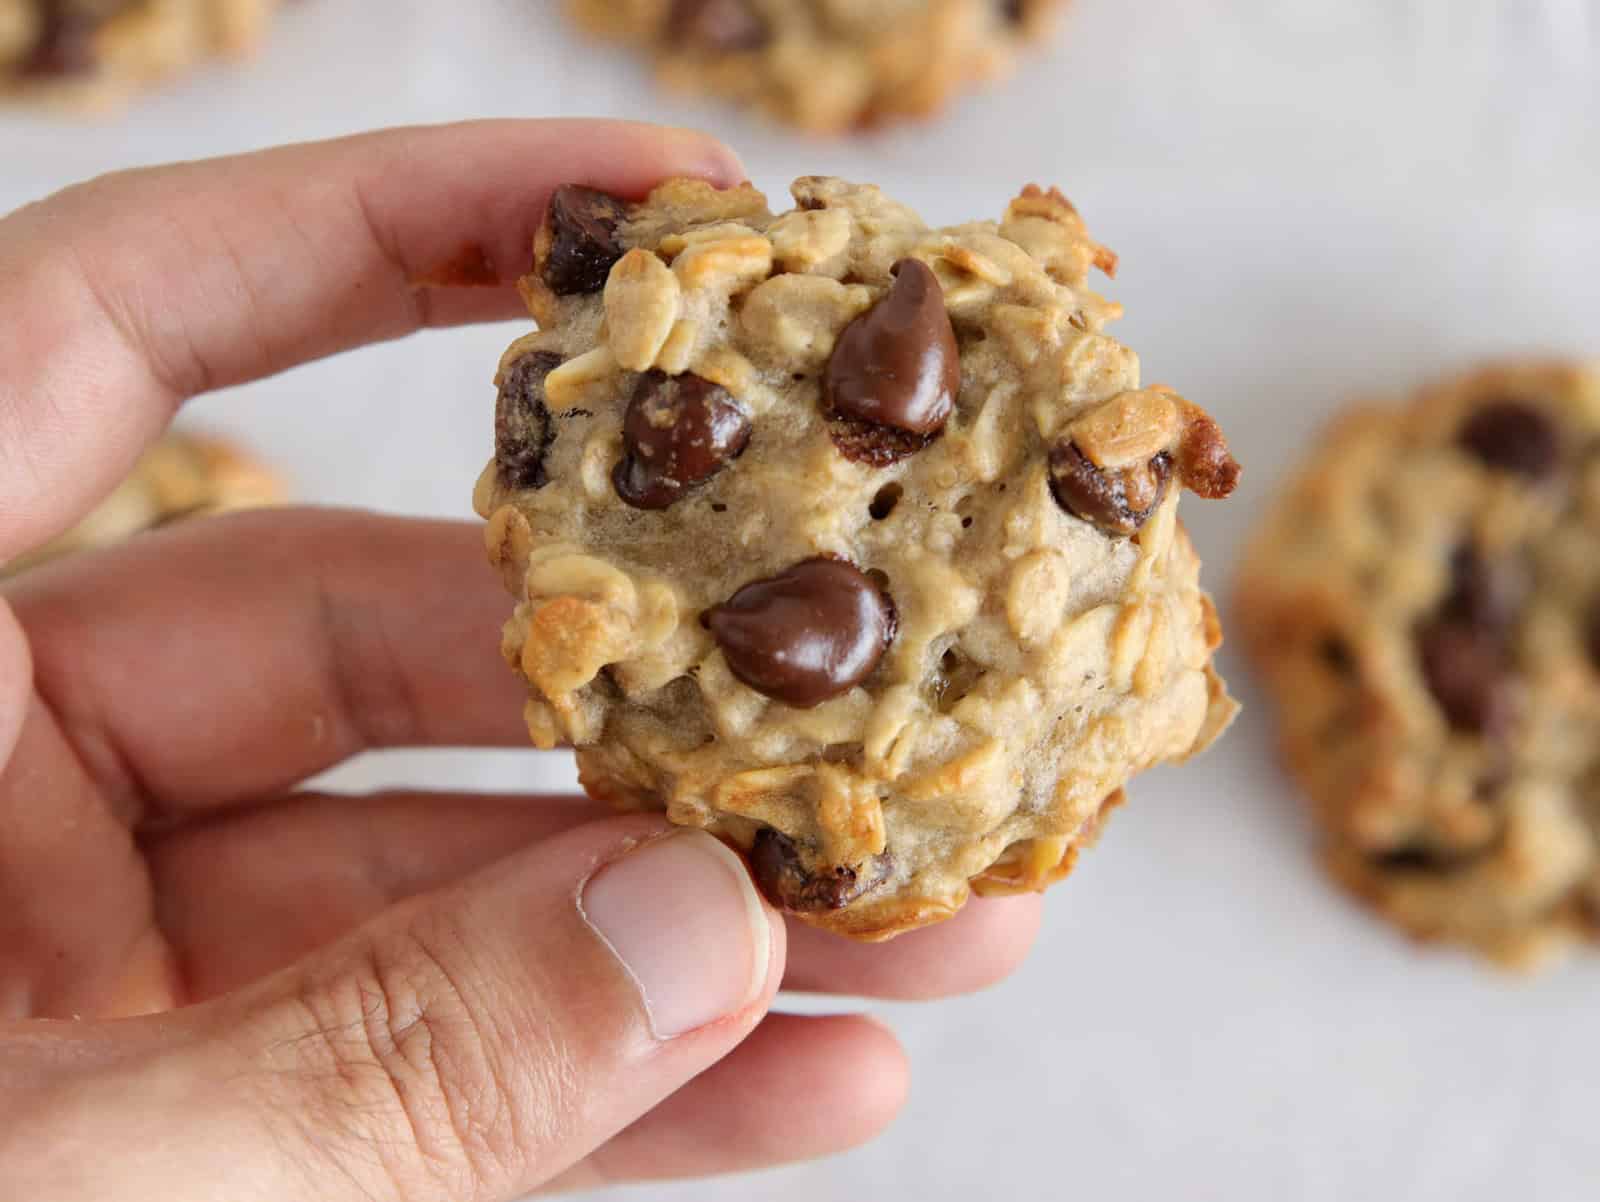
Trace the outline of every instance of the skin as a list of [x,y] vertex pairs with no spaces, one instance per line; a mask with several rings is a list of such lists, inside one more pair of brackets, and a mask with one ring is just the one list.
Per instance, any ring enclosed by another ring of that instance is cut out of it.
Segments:
[[[182,525],[33,572],[0,588],[0,1181],[34,1200],[129,1199],[511,1200],[530,1191],[739,1171],[843,1150],[881,1131],[906,1096],[906,1062],[892,1035],[865,1017],[805,1018],[767,1014],[777,988],[910,1000],[973,991],[1003,978],[1026,956],[1039,916],[1033,899],[973,904],[953,922],[876,948],[850,944],[768,914],[773,930],[764,987],[745,1008],[671,1040],[652,1040],[637,992],[577,910],[582,882],[663,828],[659,818],[608,818],[582,799],[392,793],[352,798],[294,791],[300,782],[368,747],[524,745],[518,685],[497,655],[504,600],[473,526],[288,509]],[[107,492],[188,398],[332,353],[438,326],[513,317],[535,225],[552,188],[568,180],[635,195],[669,174],[736,183],[743,171],[730,152],[698,134],[619,124],[526,121],[398,131],[96,179],[0,220],[0,561],[66,528]],[[480,287],[429,286],[461,278],[464,263]]]

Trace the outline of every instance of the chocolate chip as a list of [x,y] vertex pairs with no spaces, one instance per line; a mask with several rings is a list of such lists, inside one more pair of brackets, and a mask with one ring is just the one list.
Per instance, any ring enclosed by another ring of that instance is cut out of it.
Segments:
[[1317,644],[1317,651],[1324,664],[1332,671],[1340,675],[1350,675],[1354,673],[1358,665],[1353,651],[1345,637],[1335,633],[1331,633],[1324,636]]
[[899,627],[895,608],[886,591],[853,565],[841,559],[822,557],[804,560],[774,577],[747,584],[728,601],[708,611],[704,621],[723,652],[733,674],[751,688],[795,708],[812,708],[851,689],[869,676],[892,643]]
[[1508,715],[1510,677],[1504,640],[1498,633],[1443,616],[1421,626],[1417,640],[1424,679],[1452,728],[1468,733],[1493,735],[1502,730]]
[[546,220],[546,237],[539,269],[545,283],[556,295],[567,296],[599,292],[604,288],[611,269],[626,251],[619,238],[619,228],[627,213],[623,204],[609,195],[587,187],[564,185],[553,194]]
[[613,471],[613,482],[620,497],[632,507],[653,510],[668,508],[690,489],[712,478],[745,450],[751,435],[751,423],[745,412],[726,389],[693,374],[674,377],[651,371],[639,379],[623,425],[624,456]]
[[1451,555],[1451,587],[1439,609],[1439,615],[1490,633],[1503,633],[1515,622],[1522,608],[1528,586],[1524,568],[1520,560],[1512,557],[1486,558],[1470,543],[1462,543]]
[[764,827],[756,836],[750,856],[753,878],[771,903],[782,910],[798,913],[830,911],[842,909],[883,883],[893,861],[887,853],[860,867],[844,866],[824,866],[808,871],[794,841],[779,831]]
[[560,355],[535,350],[524,355],[503,372],[496,410],[496,457],[501,481],[507,487],[519,489],[540,489],[547,483],[546,458],[556,436],[555,424],[547,407],[544,386],[546,377],[564,362]]
[[1453,852],[1418,844],[1401,846],[1374,854],[1370,858],[1375,867],[1382,871],[1406,875],[1445,874],[1461,870],[1471,859],[1459,852]]
[[959,350],[938,279],[926,264],[911,258],[896,263],[892,287],[873,308],[850,323],[839,338],[823,380],[823,401],[831,417],[860,421],[925,438],[940,432],[952,413],[962,383]]
[[770,30],[764,18],[754,9],[749,0],[674,0],[667,22],[667,36],[670,41],[714,52],[732,53],[760,49],[770,41]]
[[1587,619],[1585,633],[1588,652],[1592,662],[1596,667],[1600,669],[1600,597],[1591,603]]
[[1025,0],[999,0],[998,6],[1001,17],[1006,23],[1016,26],[1022,25],[1026,15],[1026,9]]
[[60,77],[88,74],[99,65],[94,40],[99,31],[107,22],[132,5],[132,0],[102,0],[98,3],[68,0],[46,0],[39,14],[39,32],[31,48],[18,68],[18,74],[28,77]]
[[1471,543],[1464,543],[1452,553],[1450,589],[1433,615],[1417,629],[1418,650],[1425,681],[1453,728],[1471,733],[1496,734],[1509,717],[1509,685],[1512,677],[1511,640],[1528,586],[1520,561],[1511,558],[1487,559]]
[[1062,508],[1114,535],[1130,536],[1142,529],[1166,494],[1173,473],[1172,457],[1163,451],[1146,463],[1113,471],[1097,467],[1073,441],[1061,442],[1052,453],[1050,461],[1052,494]]
[[1552,419],[1543,411],[1525,402],[1514,400],[1499,400],[1481,407],[1461,427],[1459,443],[1488,467],[1536,479],[1548,477],[1558,466],[1560,455],[1559,433]]

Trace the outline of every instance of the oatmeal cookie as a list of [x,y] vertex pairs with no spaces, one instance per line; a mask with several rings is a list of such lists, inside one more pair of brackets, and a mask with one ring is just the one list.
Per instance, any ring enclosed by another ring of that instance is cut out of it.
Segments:
[[570,13],[588,31],[635,45],[655,57],[661,77],[672,86],[731,99],[808,130],[825,134],[932,114],[971,82],[1004,73],[1022,49],[1046,36],[1065,0],[567,0]]
[[173,432],[162,439],[144,455],[128,478],[77,526],[39,550],[0,567],[0,575],[11,574],[60,555],[118,542],[139,532],[187,518],[274,504],[285,500],[282,484],[272,472],[233,446],[216,438]]
[[1428,389],[1409,406],[1362,408],[1339,417],[1273,509],[1244,563],[1237,602],[1249,646],[1280,704],[1282,743],[1288,763],[1315,803],[1334,876],[1417,937],[1462,942],[1502,962],[1525,965],[1556,946],[1600,934],[1600,440],[1600,370],[1573,365],[1527,364],[1493,367]]
[[999,220],[936,230],[875,188],[810,177],[794,185],[798,208],[774,217],[760,192],[671,181],[638,205],[572,186],[554,196],[523,291],[542,329],[510,347],[498,373],[497,452],[475,490],[490,557],[517,601],[502,650],[528,683],[527,724],[539,747],[576,746],[583,783],[594,796],[712,831],[748,853],[762,887],[778,904],[832,930],[874,940],[951,916],[970,894],[1039,889],[1064,875],[1135,771],[1199,751],[1222,731],[1235,709],[1210,663],[1221,634],[1176,510],[1184,486],[1211,498],[1229,494],[1239,473],[1214,422],[1170,389],[1141,386],[1136,356],[1101,330],[1120,310],[1088,289],[1088,271],[1115,265],[1061,194],[1029,187]]
[[137,88],[215,54],[246,52],[258,42],[279,0],[0,0],[0,97],[10,95],[93,108],[115,107]]

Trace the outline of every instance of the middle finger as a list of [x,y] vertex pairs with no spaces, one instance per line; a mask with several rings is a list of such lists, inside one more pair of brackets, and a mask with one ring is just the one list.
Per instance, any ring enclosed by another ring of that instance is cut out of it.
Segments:
[[521,714],[525,690],[499,656],[498,633],[511,604],[486,562],[479,525],[407,520],[354,512],[270,510],[192,522],[139,537],[120,547],[27,572],[3,587],[31,644],[36,690],[54,714],[99,792],[131,824],[191,817],[276,794],[368,748],[406,746],[527,746]]
[[[358,798],[303,793],[271,806],[236,811],[144,839],[155,889],[157,918],[185,969],[185,979],[198,1000],[229,991],[293,962],[399,901],[449,884],[523,846],[604,816],[600,806],[585,799],[401,793]],[[878,945],[858,944],[791,920],[786,990],[900,1000],[923,999],[980,989],[1009,974],[1024,958],[1037,931],[1040,898],[975,901],[949,922]]]

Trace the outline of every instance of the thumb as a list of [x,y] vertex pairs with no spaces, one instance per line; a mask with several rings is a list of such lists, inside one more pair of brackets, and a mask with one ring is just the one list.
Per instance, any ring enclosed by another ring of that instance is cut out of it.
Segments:
[[[161,1050],[117,1066],[119,1081],[66,1092],[76,1109],[69,1123],[46,1118],[32,1139],[40,1189],[17,1197],[58,1197],[62,1180],[84,1181],[83,1144],[98,1143],[96,1160],[115,1176],[71,1196],[176,1200],[206,1196],[226,1182],[230,1199],[316,1197],[321,1202],[403,1198],[411,1202],[498,1202],[521,1197],[571,1166],[735,1048],[763,1017],[783,972],[784,926],[760,898],[740,858],[704,832],[672,831],[656,818],[631,818],[582,827],[512,857],[463,885],[401,906],[298,967],[233,998],[152,1021]],[[36,1152],[57,1146],[69,1163]]]
[[0,597],[0,769],[8,762],[15,747],[27,708],[33,675],[32,659],[26,636],[7,602]]

